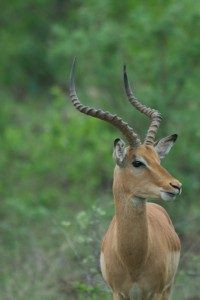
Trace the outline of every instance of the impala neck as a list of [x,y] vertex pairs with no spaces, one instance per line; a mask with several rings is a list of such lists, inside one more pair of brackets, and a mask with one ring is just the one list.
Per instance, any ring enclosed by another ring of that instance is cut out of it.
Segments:
[[114,177],[113,189],[115,205],[116,224],[117,242],[117,250],[120,257],[126,268],[130,267],[130,271],[132,274],[132,276],[137,276],[137,272],[145,262],[147,257],[148,251],[148,230],[146,208],[146,200],[138,198],[128,192],[118,176]]

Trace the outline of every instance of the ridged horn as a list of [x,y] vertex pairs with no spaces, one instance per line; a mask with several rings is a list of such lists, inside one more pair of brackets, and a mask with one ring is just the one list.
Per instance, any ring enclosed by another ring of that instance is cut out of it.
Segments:
[[144,142],[144,144],[149,145],[153,145],[155,140],[155,136],[157,132],[160,125],[160,123],[162,119],[162,117],[160,113],[154,109],[149,108],[139,102],[134,95],[131,89],[128,78],[126,70],[126,65],[124,65],[124,83],[127,96],[130,102],[137,110],[151,118],[151,123],[147,132]]
[[111,124],[121,131],[121,132],[124,136],[131,147],[137,148],[141,143],[137,135],[131,127],[119,117],[117,115],[113,115],[110,113],[106,111],[106,112],[102,110],[93,108],[91,107],[85,106],[80,102],[76,93],[74,79],[74,73],[76,61],[76,58],[74,58],[71,71],[70,78],[70,97],[72,102],[76,109],[80,111],[80,112],[102,120],[107,122]]

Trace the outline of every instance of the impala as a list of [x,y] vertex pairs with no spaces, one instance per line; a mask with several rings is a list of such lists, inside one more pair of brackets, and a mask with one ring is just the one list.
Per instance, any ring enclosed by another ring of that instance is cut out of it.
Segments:
[[155,143],[155,136],[160,124],[161,118],[160,113],[155,110],[142,105],[135,97],[132,91],[129,83],[125,65],[124,68],[124,83],[127,96],[131,104],[140,112],[150,117],[151,121],[144,143],[142,144],[138,136],[129,125],[116,115],[96,109],[85,106],[78,99],[75,88],[74,77],[75,59],[72,66],[70,78],[70,94],[71,100],[76,109],[83,113],[100,119],[108,122],[116,127],[123,134],[128,144],[126,148],[123,139],[115,139],[113,155],[116,164],[114,171],[113,189],[115,209],[115,214],[105,236],[102,244],[100,262],[103,277],[113,291],[113,300],[165,300],[169,299],[179,261],[180,253],[180,240],[174,229],[172,222],[164,208],[154,203],[150,203],[145,200],[149,198],[160,199],[165,201],[172,200],[181,193],[181,183],[167,172],[168,171],[161,166],[160,162],[170,150],[177,138],[176,134],[163,138]]

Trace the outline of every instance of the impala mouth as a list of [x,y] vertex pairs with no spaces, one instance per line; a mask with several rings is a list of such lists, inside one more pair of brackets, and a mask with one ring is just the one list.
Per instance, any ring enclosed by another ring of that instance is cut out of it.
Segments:
[[171,197],[176,197],[177,194],[176,194],[169,192],[164,192]]
[[171,201],[175,199],[177,195],[177,194],[171,192],[161,191],[161,196],[162,200],[167,201]]

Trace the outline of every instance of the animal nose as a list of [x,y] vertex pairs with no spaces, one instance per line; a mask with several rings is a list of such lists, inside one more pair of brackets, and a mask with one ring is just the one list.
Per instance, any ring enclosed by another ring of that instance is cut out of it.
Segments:
[[172,183],[171,181],[170,184],[173,188],[177,190],[177,193],[178,195],[181,194],[182,188],[181,182],[180,184],[177,180],[177,182],[173,183],[175,182]]

